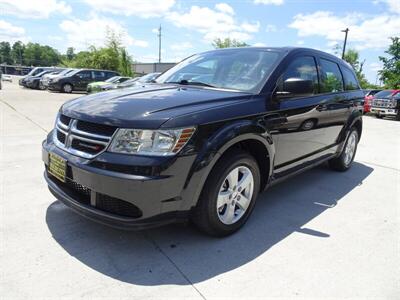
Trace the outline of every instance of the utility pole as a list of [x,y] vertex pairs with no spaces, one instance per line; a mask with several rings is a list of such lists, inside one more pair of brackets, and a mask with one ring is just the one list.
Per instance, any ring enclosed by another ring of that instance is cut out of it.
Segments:
[[342,32],[345,32],[345,38],[344,42],[342,55],[342,59],[344,59],[345,51],[347,42],[347,38],[349,30],[349,28],[344,29],[346,30],[342,30]]
[[161,23],[158,30],[159,46],[159,57],[158,62],[161,63],[161,30],[162,32]]

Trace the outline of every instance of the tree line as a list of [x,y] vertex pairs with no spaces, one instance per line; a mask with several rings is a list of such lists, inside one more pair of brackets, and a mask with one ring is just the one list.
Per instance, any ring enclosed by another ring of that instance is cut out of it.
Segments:
[[8,42],[0,42],[0,63],[31,66],[55,66],[77,68],[86,68],[103,69],[116,71],[125,76],[132,76],[132,71],[131,66],[133,61],[126,48],[122,46],[121,37],[115,33],[111,31],[107,33],[105,45],[101,47],[90,46],[87,50],[75,53],[74,47],[69,47],[64,55],[57,50],[47,45],[41,45],[38,43],[30,43],[25,44],[20,41],[15,42],[12,45]]

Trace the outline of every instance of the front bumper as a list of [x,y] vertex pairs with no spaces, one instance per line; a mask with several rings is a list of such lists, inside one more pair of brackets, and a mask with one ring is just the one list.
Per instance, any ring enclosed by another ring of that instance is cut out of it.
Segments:
[[[115,154],[104,153],[92,160],[83,159],[70,154],[58,148],[48,140],[43,142],[42,151],[42,159],[46,167],[44,177],[52,194],[59,200],[80,214],[90,219],[110,226],[127,229],[140,229],[157,226],[185,219],[188,212],[184,210],[183,200],[181,195],[187,175],[194,160],[193,156],[177,157],[170,161],[161,160],[138,157],[137,164],[141,164],[145,161],[152,162],[153,167],[162,166],[161,169],[167,168],[157,175],[142,176],[107,170],[92,166],[94,161],[108,161],[111,155],[115,158]],[[67,160],[67,181],[79,186],[78,192],[50,175],[47,171],[49,152],[53,152]],[[85,189],[85,195],[79,193],[79,189]]]
[[371,107],[370,110],[370,112],[375,114],[387,116],[396,116],[398,113],[398,109],[392,108],[387,108]]
[[47,87],[49,90],[53,90],[54,92],[54,90],[59,91],[61,88],[61,84],[57,82],[49,82],[47,86]]

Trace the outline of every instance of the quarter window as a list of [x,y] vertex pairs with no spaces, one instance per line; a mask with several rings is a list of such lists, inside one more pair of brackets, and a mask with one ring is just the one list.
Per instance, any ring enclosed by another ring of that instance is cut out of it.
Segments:
[[324,93],[328,93],[339,92],[344,90],[342,77],[338,64],[335,63],[331,61],[323,59],[321,59],[321,80],[322,78],[321,87],[321,92]]
[[77,76],[81,78],[82,79],[90,79],[91,77],[91,72],[89,71],[83,71],[78,73],[77,72]]
[[355,90],[359,89],[359,85],[357,80],[353,72],[346,68],[341,68],[343,74],[345,86],[345,90]]

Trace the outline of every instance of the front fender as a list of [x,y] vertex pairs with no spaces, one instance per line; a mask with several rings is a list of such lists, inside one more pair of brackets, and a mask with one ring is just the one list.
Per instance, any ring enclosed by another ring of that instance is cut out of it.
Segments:
[[[199,151],[190,171],[187,179],[182,197],[186,201],[182,201],[184,206],[181,210],[188,210],[196,205],[204,185],[210,173],[214,166],[225,152],[229,150],[232,146],[238,143],[249,140],[255,140],[263,144],[268,153],[269,157],[273,159],[275,153],[275,149],[272,138],[262,121],[255,119],[253,120],[241,120],[222,127],[208,138]],[[272,175],[273,165],[271,162],[269,169],[269,175]]]

